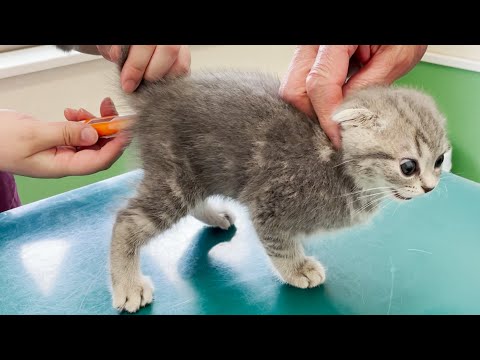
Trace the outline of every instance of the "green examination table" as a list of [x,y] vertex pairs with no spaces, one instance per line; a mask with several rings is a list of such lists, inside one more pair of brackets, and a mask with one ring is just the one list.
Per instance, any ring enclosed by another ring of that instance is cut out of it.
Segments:
[[[322,261],[327,268],[327,283],[317,288],[304,290],[281,284],[272,273],[268,262],[246,213],[240,208],[235,208],[237,219],[236,226],[227,231],[207,227],[192,217],[185,218],[175,228],[156,238],[142,250],[142,271],[151,277],[155,287],[155,298],[152,304],[140,310],[137,314],[431,314],[480,314],[480,185],[447,172],[434,192],[411,202],[387,204],[381,212],[370,224],[337,233],[314,237],[308,240],[306,252]],[[115,213],[133,192],[142,173],[138,170],[0,214],[0,314],[119,314],[111,305],[108,271],[109,242]]]

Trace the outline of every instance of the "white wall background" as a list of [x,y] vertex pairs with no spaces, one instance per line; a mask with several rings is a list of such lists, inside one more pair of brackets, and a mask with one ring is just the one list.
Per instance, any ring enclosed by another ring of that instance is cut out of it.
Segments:
[[[82,107],[97,114],[100,101],[105,97],[110,96],[113,100],[118,102],[118,83],[115,77],[115,66],[104,59],[99,59],[71,65],[0,79],[0,108],[8,108],[31,114],[41,119],[52,121],[63,120],[63,111],[65,107]],[[216,67],[232,67],[258,69],[274,72],[283,75],[287,68],[295,46],[273,46],[247,45],[245,46],[191,46],[192,58],[192,70]],[[118,103],[119,110],[129,111],[124,105]]]
[[[117,102],[120,111],[128,111],[124,104],[119,104],[118,87],[114,65],[105,60],[86,55],[78,56],[83,60],[88,59],[89,61],[67,65],[63,64],[75,61],[71,59],[55,59],[55,54],[64,54],[57,50],[47,49],[43,50],[31,48],[12,53],[0,53],[0,108],[9,108],[32,114],[41,119],[52,121],[63,120],[63,111],[65,107],[83,107],[95,113],[103,97],[109,96]],[[294,45],[236,45],[232,46],[204,45],[202,46],[191,46],[193,71],[203,68],[230,67],[264,70],[284,75],[294,50]],[[480,71],[480,45],[430,45],[424,61],[476,71]],[[23,74],[15,76],[11,74]]]

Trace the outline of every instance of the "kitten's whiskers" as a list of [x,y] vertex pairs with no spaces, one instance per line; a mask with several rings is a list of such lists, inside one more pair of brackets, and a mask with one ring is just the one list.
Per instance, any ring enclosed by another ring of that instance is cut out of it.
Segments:
[[356,159],[351,159],[347,160],[338,164],[332,167],[335,168],[342,165],[355,160]]
[[373,190],[386,189],[391,189],[391,187],[387,186],[381,186],[383,187],[378,187],[366,189],[356,191],[344,194],[343,194],[339,197],[349,196],[355,194],[366,192]]
[[381,197],[373,199],[369,201],[365,204],[359,209],[356,210],[352,215],[352,216],[356,216],[357,215],[368,208],[369,207],[373,205],[377,205],[379,203],[384,199],[390,196],[390,193],[387,193],[379,196]]

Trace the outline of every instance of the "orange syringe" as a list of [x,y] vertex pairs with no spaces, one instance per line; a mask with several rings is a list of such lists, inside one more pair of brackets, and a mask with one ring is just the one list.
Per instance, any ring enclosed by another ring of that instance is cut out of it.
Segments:
[[117,115],[115,116],[111,116],[95,118],[83,120],[84,123],[92,126],[98,133],[99,137],[113,137],[120,131],[127,128],[135,116],[133,115],[127,115],[121,116]]

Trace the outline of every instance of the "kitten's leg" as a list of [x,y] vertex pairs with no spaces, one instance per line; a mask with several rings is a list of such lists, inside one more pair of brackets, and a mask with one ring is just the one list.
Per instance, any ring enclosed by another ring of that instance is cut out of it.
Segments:
[[141,273],[139,256],[140,248],[156,235],[166,230],[188,213],[188,205],[167,191],[160,194],[156,193],[155,198],[140,195],[135,198],[131,199],[127,207],[119,212],[113,230],[110,258],[110,266],[113,296],[113,306],[119,310],[126,310],[130,312],[135,312],[141,307],[151,303],[153,299],[153,287],[150,279]]
[[229,229],[235,222],[235,217],[230,210],[223,206],[213,205],[204,200],[198,204],[193,210],[191,214],[193,216],[200,221],[206,224],[214,227],[218,227],[225,230]]
[[324,283],[326,276],[324,267],[318,261],[311,257],[306,257],[300,240],[278,234],[270,233],[257,228],[258,233],[261,241],[273,265],[284,281],[293,286],[301,288],[312,288]]

